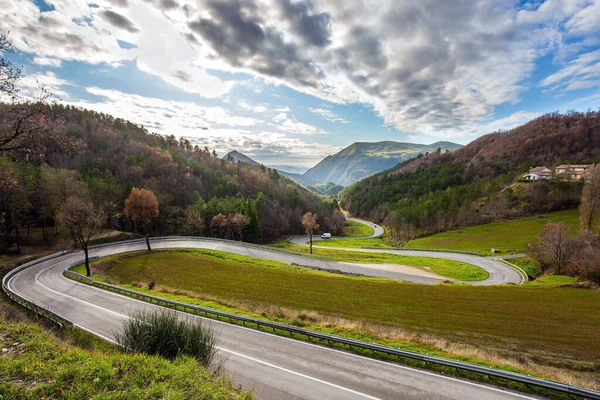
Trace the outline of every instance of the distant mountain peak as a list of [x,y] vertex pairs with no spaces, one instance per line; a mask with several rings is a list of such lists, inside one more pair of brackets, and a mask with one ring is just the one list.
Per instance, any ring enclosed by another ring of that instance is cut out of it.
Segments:
[[450,142],[441,141],[429,145],[388,141],[378,142],[355,142],[333,155],[328,156],[315,166],[307,171],[303,176],[318,182],[331,182],[337,185],[347,186],[365,177],[393,167],[399,163],[415,157],[420,153],[434,152],[438,149],[454,151],[463,146]]
[[222,158],[226,160],[230,158],[232,159],[234,163],[236,163],[243,162],[253,166],[260,165],[260,163],[259,163],[242,153],[237,151],[238,150],[233,150],[226,154],[226,155]]

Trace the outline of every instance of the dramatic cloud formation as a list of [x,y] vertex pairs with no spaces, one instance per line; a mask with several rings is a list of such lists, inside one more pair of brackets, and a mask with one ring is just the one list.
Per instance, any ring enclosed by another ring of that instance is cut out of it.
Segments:
[[[218,99],[229,114],[224,120],[232,122],[234,108],[243,113],[263,114],[261,125],[285,135],[322,135],[328,132],[301,119],[295,110],[277,110],[273,100],[229,97],[236,87],[250,88],[257,95],[267,88],[290,87],[314,99],[309,105],[304,98],[300,104],[305,116],[316,115],[326,123],[352,125],[352,120],[332,112],[329,106],[366,105],[369,113],[381,118],[381,131],[426,138],[470,138],[494,127],[503,128],[513,122],[539,113],[518,107],[531,89],[551,96],[571,94],[600,86],[600,0],[554,0],[523,2],[499,0],[470,0],[459,2],[440,0],[181,0],[100,0],[90,3],[80,0],[46,0],[47,7],[43,10],[29,0],[0,0],[0,18],[4,29],[10,29],[16,49],[32,55],[32,63],[38,67],[57,68],[69,61],[120,66],[127,62],[179,89],[206,99]],[[592,92],[581,98],[598,98]],[[497,109],[506,110],[498,117]]]

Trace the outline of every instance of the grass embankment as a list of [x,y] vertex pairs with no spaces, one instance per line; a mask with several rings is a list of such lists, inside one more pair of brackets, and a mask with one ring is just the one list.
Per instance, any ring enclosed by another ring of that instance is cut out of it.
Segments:
[[564,222],[573,234],[577,233],[579,224],[579,210],[568,210],[548,214],[507,221],[502,221],[449,231],[410,241],[405,247],[412,248],[435,249],[446,249],[481,252],[485,254],[489,254],[492,248],[499,250],[504,254],[517,253],[523,252],[527,243],[531,243],[538,238],[540,230],[549,222]]
[[[117,347],[81,330],[58,330],[54,324],[16,304],[0,291],[0,380],[0,399],[149,399],[252,399],[252,393],[241,393],[234,388],[231,382],[214,377],[192,357],[181,357],[171,362],[161,357],[138,354],[124,354]],[[0,256],[0,278],[7,272],[18,265],[47,254],[42,253],[20,256]]]
[[369,236],[374,234],[374,229],[369,226],[365,224],[350,220],[346,220],[344,230],[345,236]]
[[[468,281],[475,281],[487,279],[489,275],[486,271],[471,264],[458,261],[427,257],[405,256],[392,254],[351,251],[317,248],[313,248],[313,255],[327,257],[334,261],[342,262],[363,263],[384,263],[404,265],[418,268],[426,270],[447,278]],[[290,243],[286,240],[282,240],[270,246],[309,254],[310,250],[308,246],[295,245]],[[355,239],[358,241],[363,241],[366,239]],[[318,245],[327,241],[319,241]],[[351,242],[354,239],[346,239]]]
[[[348,277],[293,267],[275,267],[263,265],[262,260],[253,263],[236,261],[202,251],[161,251],[115,256],[93,264],[93,272],[117,283],[142,286],[152,282],[164,293],[176,294],[178,300],[197,302],[202,299],[201,305],[216,307],[225,305],[267,318],[366,340],[371,340],[412,350],[447,356],[453,354],[469,361],[485,360],[497,364],[510,365],[552,378],[593,387],[594,372],[600,368],[597,360],[600,355],[600,295],[597,291],[566,288],[539,288],[523,286],[475,287],[463,285],[416,285],[381,279]],[[206,304],[209,299],[217,303]]]
[[370,247],[385,248],[394,248],[394,245],[386,238],[366,238],[362,239],[358,238],[341,238],[333,237],[335,238],[324,240],[318,241],[313,243],[314,246],[330,247],[351,248],[366,248]]
[[113,347],[86,337],[87,333],[77,332],[68,334],[81,338],[69,340],[76,343],[85,343],[85,348],[59,341],[47,333],[38,325],[25,323],[9,323],[0,317],[0,346],[3,350],[0,360],[0,398],[13,399],[68,398],[85,399],[136,399],[157,398],[182,399],[186,398],[203,399],[240,399],[247,398],[245,394],[237,393],[229,383],[214,378],[191,357],[181,357],[171,362],[159,356],[124,354]]

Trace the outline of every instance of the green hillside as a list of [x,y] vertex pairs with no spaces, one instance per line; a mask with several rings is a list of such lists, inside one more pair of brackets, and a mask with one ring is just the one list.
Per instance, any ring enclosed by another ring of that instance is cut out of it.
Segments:
[[418,239],[408,242],[407,247],[412,248],[437,249],[447,249],[454,250],[488,252],[493,248],[499,250],[503,253],[517,253],[524,252],[526,244],[534,241],[538,236],[541,229],[549,222],[564,222],[573,233],[577,233],[579,226],[579,210],[574,209],[508,221],[502,221],[476,226],[449,231]]
[[591,164],[600,161],[600,114],[596,112],[581,113],[571,112],[565,114],[553,113],[542,116],[510,131],[492,133],[481,137],[452,153],[437,152],[405,162],[392,169],[364,179],[344,189],[340,194],[340,205],[352,215],[385,223],[394,239],[405,241],[465,226],[470,226],[533,215],[575,208],[579,205],[583,182],[558,178],[515,184],[529,168],[539,166],[555,167],[561,164]]

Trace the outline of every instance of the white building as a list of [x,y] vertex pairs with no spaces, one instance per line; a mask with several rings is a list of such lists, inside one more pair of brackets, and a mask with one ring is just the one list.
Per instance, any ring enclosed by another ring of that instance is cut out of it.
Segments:
[[530,171],[522,176],[522,178],[528,181],[546,180],[551,179],[553,174],[551,170],[544,166],[540,167],[530,168]]

